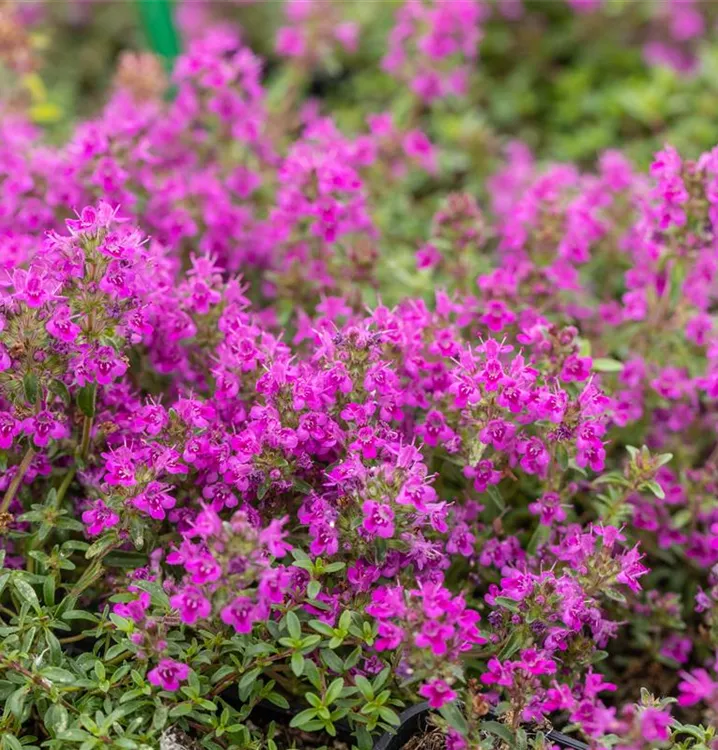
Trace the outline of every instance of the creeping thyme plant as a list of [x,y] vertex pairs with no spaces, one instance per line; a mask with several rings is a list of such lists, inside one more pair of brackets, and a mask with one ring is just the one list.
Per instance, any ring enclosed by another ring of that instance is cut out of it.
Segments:
[[[354,127],[342,127],[324,99],[308,96],[312,75],[361,50],[363,29],[342,3],[288,2],[275,42],[284,73],[268,87],[264,63],[236,29],[201,6],[170,76],[148,52],[125,55],[105,104],[58,143],[49,142],[17,101],[7,102],[0,120],[0,742],[1,750],[146,750],[174,743],[211,750],[329,746],[371,750],[378,735],[395,730],[403,707],[425,700],[434,712],[431,726],[448,750],[550,750],[549,728],[559,726],[596,750],[714,750],[718,745],[718,405],[718,147],[690,160],[667,144],[644,171],[616,149],[603,151],[591,168],[539,159],[524,142],[508,142],[480,188],[461,156],[466,143],[437,126],[448,107],[460,113],[480,62],[484,25],[500,23],[491,2],[406,0],[383,41],[383,86],[397,94],[395,109],[366,100]],[[676,2],[667,22],[682,50],[705,31],[711,9]],[[506,23],[520,21],[522,3],[499,3]],[[600,12],[601,2],[571,1],[572,13]]]

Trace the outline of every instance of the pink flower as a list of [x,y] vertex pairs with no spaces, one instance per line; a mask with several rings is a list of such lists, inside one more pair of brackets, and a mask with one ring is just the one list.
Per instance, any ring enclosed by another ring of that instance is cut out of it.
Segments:
[[222,566],[209,554],[201,554],[196,557],[194,557],[186,562],[185,567],[190,576],[191,581],[196,584],[203,584],[219,580],[222,574]]
[[426,698],[431,708],[439,709],[444,705],[453,701],[457,698],[457,694],[443,679],[436,679],[421,686],[419,693],[422,697]]
[[105,529],[110,528],[118,524],[120,520],[119,516],[109,508],[105,504],[102,500],[98,500],[90,510],[83,512],[82,517],[83,522],[87,527],[88,534],[95,535],[102,533]]
[[433,620],[429,620],[423,624],[421,631],[415,637],[415,644],[421,648],[430,648],[435,655],[445,655],[448,649],[447,642],[454,636],[454,628],[450,625],[438,622]]
[[490,444],[498,451],[504,451],[508,449],[512,443],[516,430],[514,425],[502,419],[494,419],[489,422],[480,434],[481,441],[486,444]]
[[276,46],[276,50],[278,54],[288,57],[300,58],[306,54],[306,43],[301,30],[294,27],[282,27],[277,31]]
[[706,669],[696,669],[691,672],[681,672],[680,675],[683,678],[678,687],[679,694],[677,703],[681,706],[691,706],[703,701],[709,701],[713,699],[718,691],[718,682],[712,679]]
[[670,737],[670,726],[672,722],[672,718],[667,710],[660,710],[656,708],[647,707],[642,710],[640,714],[640,721],[641,733],[644,739],[650,743],[657,742],[666,742]]
[[145,614],[151,603],[151,597],[149,593],[142,591],[136,599],[126,602],[116,603],[113,607],[114,613],[120,616],[138,623],[144,620]]
[[170,598],[170,605],[174,608],[179,610],[182,621],[188,624],[193,624],[199,619],[203,619],[209,616],[211,609],[211,603],[204,595],[201,590],[193,586],[188,586],[181,591]]
[[437,267],[442,260],[442,256],[438,249],[431,243],[427,243],[421,247],[417,251],[415,255],[416,263],[418,269],[422,270]]
[[156,481],[152,481],[147,486],[140,494],[133,498],[132,503],[138,508],[146,513],[152,518],[158,520],[163,520],[166,515],[165,511],[174,507],[176,503],[175,498],[170,495],[166,491],[170,486]]
[[555,521],[560,522],[566,519],[566,513],[561,504],[560,496],[554,492],[547,492],[539,498],[536,502],[529,504],[529,512],[540,517],[540,524],[547,526],[551,526]]
[[516,321],[517,317],[506,305],[503,301],[493,300],[486,304],[484,313],[479,320],[493,332],[499,332]]
[[402,628],[390,622],[380,621],[377,627],[377,638],[375,644],[376,651],[394,650],[398,648],[403,642],[405,638],[405,633]]
[[403,145],[405,151],[407,155],[417,160],[425,170],[433,174],[437,169],[437,159],[435,147],[431,143],[428,138],[422,131],[416,129],[409,132],[404,136]]
[[67,305],[62,305],[57,307],[56,311],[46,324],[46,330],[54,337],[66,343],[71,343],[76,340],[82,329],[71,320],[71,311]]
[[580,357],[576,355],[570,355],[564,362],[560,377],[565,382],[582,382],[588,379],[591,373],[592,361],[591,357]]
[[362,508],[364,518],[362,526],[369,534],[383,538],[391,538],[394,533],[394,512],[390,506],[372,501],[364,501]]
[[23,422],[23,428],[26,433],[32,436],[33,441],[37,447],[46,447],[51,439],[59,439],[67,436],[67,429],[48,409],[43,409],[34,417],[30,417]]
[[516,444],[515,450],[519,457],[519,461],[521,468],[529,474],[534,474],[543,477],[550,462],[550,456],[543,443],[539,438],[532,437],[527,439],[519,439]]
[[122,376],[127,370],[127,364],[123,360],[119,359],[113,349],[108,346],[103,346],[98,348],[93,357],[93,367],[98,384],[106,385],[112,382],[117,378]]
[[150,683],[163,689],[169,691],[175,691],[179,689],[180,683],[186,680],[189,674],[190,670],[189,666],[175,661],[171,659],[162,659],[156,667],[148,672],[147,676]]
[[244,597],[237,597],[228,605],[223,608],[221,612],[221,618],[223,622],[234,627],[236,632],[244,634],[250,633],[252,629],[255,609],[254,604],[251,599]]
[[8,411],[0,411],[0,449],[7,450],[12,446],[14,439],[21,429],[21,423],[16,420]]
[[276,558],[281,558],[291,551],[292,545],[283,540],[288,536],[288,532],[283,528],[289,520],[288,515],[280,519],[272,519],[267,527],[262,530],[259,535],[259,541],[266,546],[269,553]]

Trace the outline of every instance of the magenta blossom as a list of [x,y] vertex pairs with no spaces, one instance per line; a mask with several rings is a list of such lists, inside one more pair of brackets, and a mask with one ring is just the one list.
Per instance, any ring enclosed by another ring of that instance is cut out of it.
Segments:
[[164,690],[173,692],[179,689],[180,683],[186,680],[189,674],[190,670],[189,666],[175,661],[171,659],[162,659],[156,667],[147,673],[148,680],[152,684],[160,687]]
[[439,709],[444,705],[453,701],[458,697],[457,693],[442,679],[435,679],[428,683],[421,686],[419,693],[422,697],[426,698],[431,708]]

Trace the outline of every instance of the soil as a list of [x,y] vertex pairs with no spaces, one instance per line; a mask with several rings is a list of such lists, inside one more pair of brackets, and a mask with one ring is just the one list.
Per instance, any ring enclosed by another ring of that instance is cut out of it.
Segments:
[[198,743],[176,727],[166,729],[160,740],[160,750],[200,750]]
[[437,728],[433,728],[419,736],[413,738],[404,746],[404,750],[446,750],[446,738],[444,732]]

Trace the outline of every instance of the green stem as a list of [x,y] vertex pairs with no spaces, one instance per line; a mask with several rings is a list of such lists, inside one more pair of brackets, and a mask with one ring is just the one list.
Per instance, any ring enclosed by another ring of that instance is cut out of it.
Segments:
[[16,473],[6,491],[0,506],[0,515],[6,513],[35,455],[35,451],[33,447],[29,446],[20,464]]
[[[55,507],[59,508],[64,497],[76,474],[77,469],[74,465],[64,477],[62,482],[58,488],[55,501]],[[34,574],[35,563],[35,559],[27,554],[27,571]],[[31,538],[26,553],[36,548],[38,539],[36,532]]]
[[56,502],[58,509],[66,493],[76,474],[77,467],[73,466],[65,476],[57,491]]
[[123,542],[117,541],[105,550],[101,556],[94,558],[91,564],[86,569],[70,591],[68,596],[75,600],[102,575],[103,570],[102,561],[107,555],[122,544]]
[[91,436],[94,418],[92,417],[85,416],[83,422],[83,429],[82,434],[80,454],[83,460],[86,461],[89,455]]
[[[41,676],[32,672],[19,663],[11,660],[7,660],[3,662],[0,662],[0,666],[16,672],[24,677],[31,684],[41,689],[52,697],[53,688]],[[66,708],[77,715],[79,712],[77,708],[60,697],[59,702]]]
[[76,635],[64,638],[59,639],[60,644],[67,644],[71,643],[78,642],[88,637],[84,632]]

